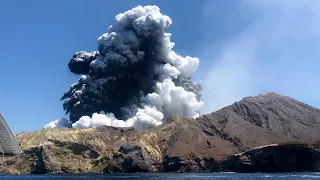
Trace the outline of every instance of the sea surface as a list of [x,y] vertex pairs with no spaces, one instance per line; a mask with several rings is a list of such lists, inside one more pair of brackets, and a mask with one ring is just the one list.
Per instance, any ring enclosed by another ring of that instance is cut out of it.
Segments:
[[123,174],[109,175],[111,174],[105,175],[44,175],[10,176],[8,175],[0,176],[0,180],[130,180],[166,180],[170,179],[177,180],[190,180],[194,179],[199,180],[215,180],[219,179],[234,180],[291,180],[309,180],[320,179],[320,173],[297,173],[291,174],[293,173],[283,174],[267,174],[263,173],[249,174],[225,173],[185,173],[181,174],[172,173],[168,174]]

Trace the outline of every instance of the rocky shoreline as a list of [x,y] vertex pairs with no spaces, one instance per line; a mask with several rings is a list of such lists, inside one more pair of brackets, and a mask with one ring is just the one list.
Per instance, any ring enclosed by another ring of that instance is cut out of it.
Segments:
[[193,160],[197,164],[191,164],[178,157],[170,157],[166,156],[161,163],[151,165],[148,160],[139,159],[139,148],[135,147],[127,149],[122,147],[119,154],[114,154],[112,159],[106,157],[98,158],[98,154],[88,149],[82,152],[76,153],[84,158],[88,158],[97,159],[91,161],[92,168],[71,166],[68,168],[53,162],[53,158],[50,154],[50,147],[37,147],[25,152],[19,157],[8,158],[1,169],[2,174],[63,174],[117,173],[170,173],[174,172],[179,173],[190,172],[194,173],[221,172],[251,173],[298,172],[320,172],[320,151],[308,145],[297,143],[292,143],[288,144],[272,145],[253,149],[246,152],[230,156],[220,161],[216,161],[213,159],[200,159],[198,158]]
[[139,130],[132,128],[101,127],[86,129],[74,129],[70,128],[44,129],[37,131],[17,134],[16,138],[23,152],[20,156],[13,157],[6,157],[1,160],[0,174],[59,174],[63,173],[72,174],[95,173],[180,172],[237,172],[241,173],[260,172],[287,172],[320,171],[319,141],[320,137],[320,110],[307,105],[290,98],[271,93],[258,96],[246,98],[211,114],[204,115],[196,119],[173,117],[166,123],[149,130]]

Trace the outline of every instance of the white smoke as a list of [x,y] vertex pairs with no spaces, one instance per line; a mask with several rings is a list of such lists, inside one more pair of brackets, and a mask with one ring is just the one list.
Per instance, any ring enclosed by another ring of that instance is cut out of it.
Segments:
[[60,119],[55,120],[44,126],[45,130],[47,128],[68,128],[72,127],[71,122],[68,122],[70,121],[64,118],[60,118]]
[[83,116],[76,122],[72,124],[72,128],[86,128],[102,126],[127,127],[133,127],[141,129],[146,129],[154,127],[162,124],[162,120],[171,116],[175,116],[188,117],[195,118],[199,116],[199,110],[204,103],[200,101],[197,101],[196,96],[194,93],[186,91],[181,87],[177,87],[170,79],[166,79],[161,83],[157,83],[155,92],[148,94],[145,98],[147,103],[143,109],[139,109],[135,116],[125,121],[116,119],[114,115],[110,113],[105,114],[104,112],[94,113],[91,118],[88,116]]
[[196,95],[194,93],[186,91],[184,88],[175,86],[175,84],[170,79],[166,79],[161,83],[157,83],[155,92],[147,95],[148,101],[149,104],[153,104],[157,110],[162,112],[165,116],[167,118],[171,116],[175,116],[188,117],[195,118],[199,116],[199,110],[203,104],[203,102],[196,99]]
[[[98,72],[98,70],[105,70],[108,68],[105,62],[113,60],[124,66],[138,62],[144,59],[145,52],[139,50],[143,39],[147,39],[149,36],[156,37],[157,42],[152,44],[158,45],[156,55],[154,74],[159,76],[155,81],[154,92],[141,96],[138,107],[143,107],[135,109],[134,116],[125,120],[118,120],[112,112],[107,112],[93,113],[91,117],[87,116],[82,116],[79,120],[72,124],[72,128],[86,128],[102,126],[129,127],[133,127],[141,129],[151,128],[159,125],[166,121],[170,116],[177,116],[195,118],[199,116],[199,110],[203,104],[198,95],[200,94],[198,86],[190,80],[186,79],[191,77],[192,73],[196,71],[199,65],[199,59],[187,56],[183,57],[177,54],[172,50],[174,43],[170,42],[171,34],[165,31],[172,23],[171,19],[167,16],[160,13],[160,9],[156,6],[139,6],[116,16],[116,23],[108,28],[108,32],[98,38],[99,49],[99,53],[88,54],[84,53],[83,57],[87,59],[95,58],[90,64],[90,72]],[[110,76],[106,78],[95,79],[93,84],[92,78],[82,75],[78,83],[73,85],[67,94],[69,97],[65,102],[78,102],[71,106],[76,106],[80,103],[86,83],[91,83],[90,92],[98,94],[99,86],[108,83],[111,79],[116,82],[118,77]],[[184,80],[182,84],[174,84],[175,80]],[[80,60],[75,58],[74,68]],[[56,127],[54,122],[46,127]],[[74,72],[81,72],[84,68]],[[131,28],[134,30],[127,30]]]
[[112,113],[105,114],[104,112],[100,112],[98,115],[98,113],[94,113],[91,118],[88,116],[83,116],[76,122],[72,124],[72,127],[75,128],[86,128],[104,126],[113,126],[122,127],[123,125],[124,124],[119,124],[121,125],[117,126],[116,119]]

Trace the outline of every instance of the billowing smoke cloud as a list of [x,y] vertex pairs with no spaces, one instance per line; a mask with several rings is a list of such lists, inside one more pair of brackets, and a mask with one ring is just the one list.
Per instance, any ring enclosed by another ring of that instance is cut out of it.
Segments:
[[70,121],[64,118],[59,118],[61,119],[58,119],[49,123],[50,124],[45,125],[44,129],[45,128],[71,128],[72,126]]
[[[199,65],[199,59],[187,56],[182,57],[173,51],[174,43],[169,41],[172,34],[165,32],[172,23],[171,19],[167,16],[160,13],[160,9],[156,6],[139,6],[114,17],[116,23],[108,28],[107,32],[98,38],[98,51],[88,53],[83,51],[75,53],[73,57],[68,64],[70,71],[81,76],[78,82],[74,83],[61,99],[64,100],[63,109],[70,114],[70,120],[73,128],[82,128],[95,127],[103,125],[122,127],[150,128],[159,125],[171,116],[196,117],[199,115],[199,110],[203,103],[200,101],[201,95],[201,86],[191,80],[192,73],[196,71]],[[49,127],[56,127],[53,122]]]

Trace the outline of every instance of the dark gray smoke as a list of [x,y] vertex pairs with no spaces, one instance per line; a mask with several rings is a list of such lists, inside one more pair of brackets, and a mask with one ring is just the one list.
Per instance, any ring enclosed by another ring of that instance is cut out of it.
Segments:
[[96,59],[97,55],[99,55],[99,51],[95,51],[91,53],[87,53],[87,52],[82,51],[74,54],[72,59],[70,61],[68,65],[69,68],[72,73],[77,74],[89,74],[90,67],[90,63],[94,60]]
[[73,124],[73,127],[83,128],[102,125],[125,126],[134,126],[140,128],[149,128],[161,124],[163,120],[173,115],[191,117],[195,117],[199,115],[199,109],[203,103],[200,101],[201,93],[201,86],[191,80],[191,75],[199,67],[199,59],[190,57],[181,57],[172,50],[174,43],[170,42],[170,38],[171,34],[166,32],[172,22],[170,18],[160,13],[160,9],[156,6],[139,6],[119,15],[115,17],[116,23],[108,28],[107,32],[98,38],[98,50],[91,53],[81,51],[74,54],[68,65],[71,72],[82,75],[78,82],[74,83],[66,93],[61,98],[64,102],[63,107],[66,112],[70,114],[70,120]]

